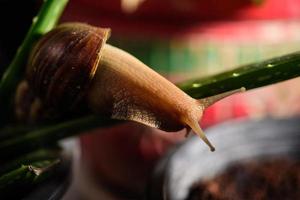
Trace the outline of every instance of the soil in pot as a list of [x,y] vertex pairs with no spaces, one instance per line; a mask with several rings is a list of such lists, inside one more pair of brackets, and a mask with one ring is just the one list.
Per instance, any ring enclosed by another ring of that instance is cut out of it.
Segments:
[[237,200],[244,199],[242,200],[275,199],[300,199],[300,160],[289,158],[275,158],[277,159],[259,160],[255,160],[235,163],[213,178],[208,180],[201,181],[193,185],[188,197],[187,200],[196,200],[200,199],[215,200]]

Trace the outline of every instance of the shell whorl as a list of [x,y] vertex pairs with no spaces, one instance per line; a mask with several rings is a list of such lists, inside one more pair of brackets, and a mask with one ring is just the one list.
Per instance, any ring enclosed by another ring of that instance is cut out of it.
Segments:
[[78,23],[67,23],[58,26],[40,39],[34,48],[30,56],[26,72],[27,78],[36,95],[38,95],[43,101],[44,107],[59,109],[59,112],[71,110],[83,99],[85,92],[94,76],[97,69],[101,54],[102,47],[103,47],[110,34],[110,29],[94,27],[86,24]]

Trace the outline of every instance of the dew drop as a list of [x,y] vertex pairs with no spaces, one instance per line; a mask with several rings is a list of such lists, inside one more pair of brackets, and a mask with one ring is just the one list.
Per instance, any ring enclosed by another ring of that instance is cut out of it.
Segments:
[[237,77],[241,74],[237,73],[233,73],[232,75],[233,77]]
[[34,17],[32,20],[33,23],[36,23],[38,19],[37,17]]
[[192,87],[197,88],[201,86],[203,84],[198,83],[194,83],[193,82]]

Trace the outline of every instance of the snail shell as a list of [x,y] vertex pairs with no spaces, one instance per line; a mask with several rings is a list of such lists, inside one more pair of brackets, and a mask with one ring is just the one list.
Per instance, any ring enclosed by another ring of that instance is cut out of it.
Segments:
[[45,107],[65,112],[76,109],[76,107],[82,100],[85,95],[97,69],[100,58],[100,53],[110,33],[110,29],[95,27],[80,23],[68,23],[59,26],[41,38],[33,50],[29,59],[27,70],[27,78],[34,91],[43,101]]
[[236,90],[199,100],[194,99],[183,92],[173,84],[131,55],[126,52],[105,43],[111,30],[99,28],[84,24],[76,23],[70,23],[59,26],[44,36],[38,43],[32,52],[27,70],[27,78],[34,91],[42,100],[44,106],[62,113],[78,109],[82,104],[87,105],[88,109],[94,113],[103,114],[115,119],[130,120],[167,131],[177,131],[184,128],[191,129],[198,135],[214,150],[214,148],[205,136],[199,125],[199,121],[205,108],[218,100],[241,90]]

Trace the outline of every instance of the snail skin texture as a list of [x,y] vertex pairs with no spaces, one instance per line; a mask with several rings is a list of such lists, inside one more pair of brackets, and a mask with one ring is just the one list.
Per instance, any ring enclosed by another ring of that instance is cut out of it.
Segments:
[[214,148],[204,134],[199,125],[204,109],[215,102],[225,97],[245,89],[243,88],[199,100],[194,99],[186,94],[172,83],[131,55],[122,50],[107,44],[106,41],[110,33],[109,29],[94,27],[86,24],[76,23],[67,23],[59,26],[41,38],[33,50],[30,57],[27,69],[27,81],[34,92],[41,100],[45,108],[50,108],[60,112],[69,112],[79,107],[80,104],[84,104],[94,113],[108,116],[114,119],[128,120],[137,122],[166,131],[178,131],[184,128],[191,129],[208,145],[213,152]]

